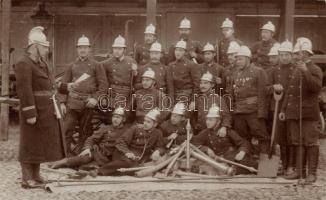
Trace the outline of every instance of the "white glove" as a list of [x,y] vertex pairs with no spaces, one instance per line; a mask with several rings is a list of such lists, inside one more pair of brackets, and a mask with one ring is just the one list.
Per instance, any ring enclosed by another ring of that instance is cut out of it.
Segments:
[[30,118],[26,119],[26,122],[31,125],[34,125],[35,124],[37,119],[35,118],[37,117],[32,117],[34,118]]
[[91,150],[89,149],[85,149],[85,150],[81,152],[78,156],[82,157],[83,156],[87,156],[91,157]]
[[93,108],[97,105],[98,101],[94,98],[89,98],[87,101],[86,107],[91,108]]
[[246,153],[244,151],[240,151],[235,157],[235,160],[239,161],[243,160],[244,157]]
[[227,133],[227,131],[226,127],[222,127],[218,130],[217,135],[221,137],[225,137]]

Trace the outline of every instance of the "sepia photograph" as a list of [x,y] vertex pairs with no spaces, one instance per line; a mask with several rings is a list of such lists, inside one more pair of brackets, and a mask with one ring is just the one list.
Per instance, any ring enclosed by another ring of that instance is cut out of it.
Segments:
[[0,200],[206,200],[326,200],[326,19],[326,0],[0,0]]

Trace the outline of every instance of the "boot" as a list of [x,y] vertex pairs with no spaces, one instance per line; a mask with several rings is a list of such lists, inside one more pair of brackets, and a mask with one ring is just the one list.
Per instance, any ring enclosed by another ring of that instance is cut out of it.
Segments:
[[288,165],[287,166],[288,162],[288,156],[287,151],[288,153],[288,147],[285,145],[281,145],[281,156],[282,166],[284,170],[287,169]]
[[37,164],[33,164],[33,180],[41,184],[46,184],[47,182],[45,178],[40,175],[40,165],[38,162]]
[[286,162],[287,160],[286,166],[287,166],[286,170],[285,175],[289,175],[293,173],[294,173],[295,160],[296,156],[295,154],[295,150],[294,146],[290,145],[288,146],[287,147],[287,158]]
[[[300,155],[300,148],[299,146],[295,147],[296,161],[296,169],[294,173],[287,175],[283,178],[291,180],[295,179],[299,179],[301,174],[299,173],[302,172],[302,178],[305,178],[306,176],[306,151],[305,147],[302,147],[302,164],[301,166],[300,163],[301,158]],[[301,167],[302,166],[302,169]]]
[[44,184],[41,184],[33,180],[33,164],[27,163],[21,163],[22,173],[22,181],[21,186],[26,189],[35,188],[43,188],[44,186]]
[[308,147],[307,155],[308,165],[308,175],[305,181],[307,184],[311,184],[315,182],[316,182],[317,177],[316,174],[318,165],[319,153],[319,147],[317,146],[311,146],[313,147]]

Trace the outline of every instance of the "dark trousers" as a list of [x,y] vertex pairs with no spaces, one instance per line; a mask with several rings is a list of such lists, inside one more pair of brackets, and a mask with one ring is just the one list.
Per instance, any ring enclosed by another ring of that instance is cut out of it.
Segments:
[[105,164],[98,169],[98,175],[107,176],[115,176],[128,175],[132,175],[135,173],[133,172],[122,172],[116,171],[120,168],[126,168],[135,167],[139,165],[139,161],[135,161],[127,158],[128,157],[125,157],[123,153],[122,153],[117,150],[113,154],[112,161],[106,164]]
[[259,149],[260,153],[267,153],[268,151],[268,145],[270,138],[269,134],[267,132],[266,123],[264,119],[261,119],[257,117],[257,113],[252,113],[248,114],[234,114],[234,128],[238,133],[241,136],[249,141],[254,137],[255,138],[259,141]]
[[81,120],[83,116],[83,114],[82,110],[80,110],[68,109],[64,121],[64,133],[66,137],[66,144],[68,153],[70,153],[71,147],[71,145],[73,141],[73,135],[76,127],[79,123]]

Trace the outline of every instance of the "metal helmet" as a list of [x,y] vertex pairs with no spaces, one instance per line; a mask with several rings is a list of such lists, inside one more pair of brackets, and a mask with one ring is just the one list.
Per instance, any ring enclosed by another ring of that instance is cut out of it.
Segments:
[[310,39],[304,37],[300,37],[298,38],[293,50],[294,54],[296,52],[302,51],[306,51],[310,53],[311,54],[313,54],[312,47],[312,41],[311,43]]
[[185,41],[181,40],[177,42],[175,46],[175,48],[181,48],[186,50],[186,45],[187,45]]
[[45,29],[41,26],[37,26],[33,28],[32,28],[30,32],[29,31],[28,40],[28,46],[35,44],[37,44],[48,47],[50,46],[49,40],[48,42],[46,36],[43,32],[44,30]]
[[182,29],[180,28],[190,29],[191,28],[191,24],[190,20],[189,20],[185,17],[180,23],[180,24],[179,28]]
[[279,51],[285,52],[289,52],[292,53],[293,51],[293,45],[290,41],[286,40],[287,41],[282,42],[278,50]]
[[271,48],[268,54],[268,56],[278,56],[279,55],[278,51],[279,53],[280,44],[279,43],[275,43]]
[[240,46],[239,50],[236,55],[237,56],[244,56],[250,58],[251,58],[251,53],[250,49],[246,46],[242,45],[244,46]]
[[124,108],[120,107],[117,107],[113,112],[112,114],[115,115],[125,116],[125,112]]
[[151,46],[150,51],[153,51],[162,52],[162,45],[160,43],[156,42],[154,42]]
[[231,41],[229,44],[228,51],[227,49],[227,54],[239,53],[238,52],[240,48],[240,45],[235,41]]
[[213,104],[210,108],[207,115],[206,114],[206,118],[220,118],[220,108],[215,104]]
[[275,32],[275,25],[270,21],[269,20],[266,24],[261,27],[261,30],[268,30],[272,32]]
[[85,36],[83,35],[78,39],[77,46],[90,46],[90,42],[88,38]]
[[208,43],[204,46],[203,51],[203,52],[208,51],[216,52],[215,51],[215,49],[213,45],[209,43]]
[[153,24],[149,24],[146,28],[144,33],[147,34],[155,34],[155,30],[156,30],[155,26]]
[[228,18],[226,18],[223,22],[221,26],[221,28],[233,28],[233,22]]
[[214,79],[212,74],[208,71],[207,72],[203,74],[200,80],[203,81],[215,82],[214,81]]
[[178,102],[174,107],[172,113],[175,114],[181,115],[185,115],[186,111],[186,107],[184,103],[182,102]]
[[151,110],[144,116],[151,119],[157,122],[158,120],[159,122],[160,110],[159,112],[158,108],[155,108]]
[[113,47],[120,47],[125,48],[126,46],[126,42],[124,38],[120,35],[116,38],[115,38],[114,42],[112,46]]
[[149,68],[143,73],[142,78],[149,78],[155,80],[155,72],[151,69],[153,68]]

